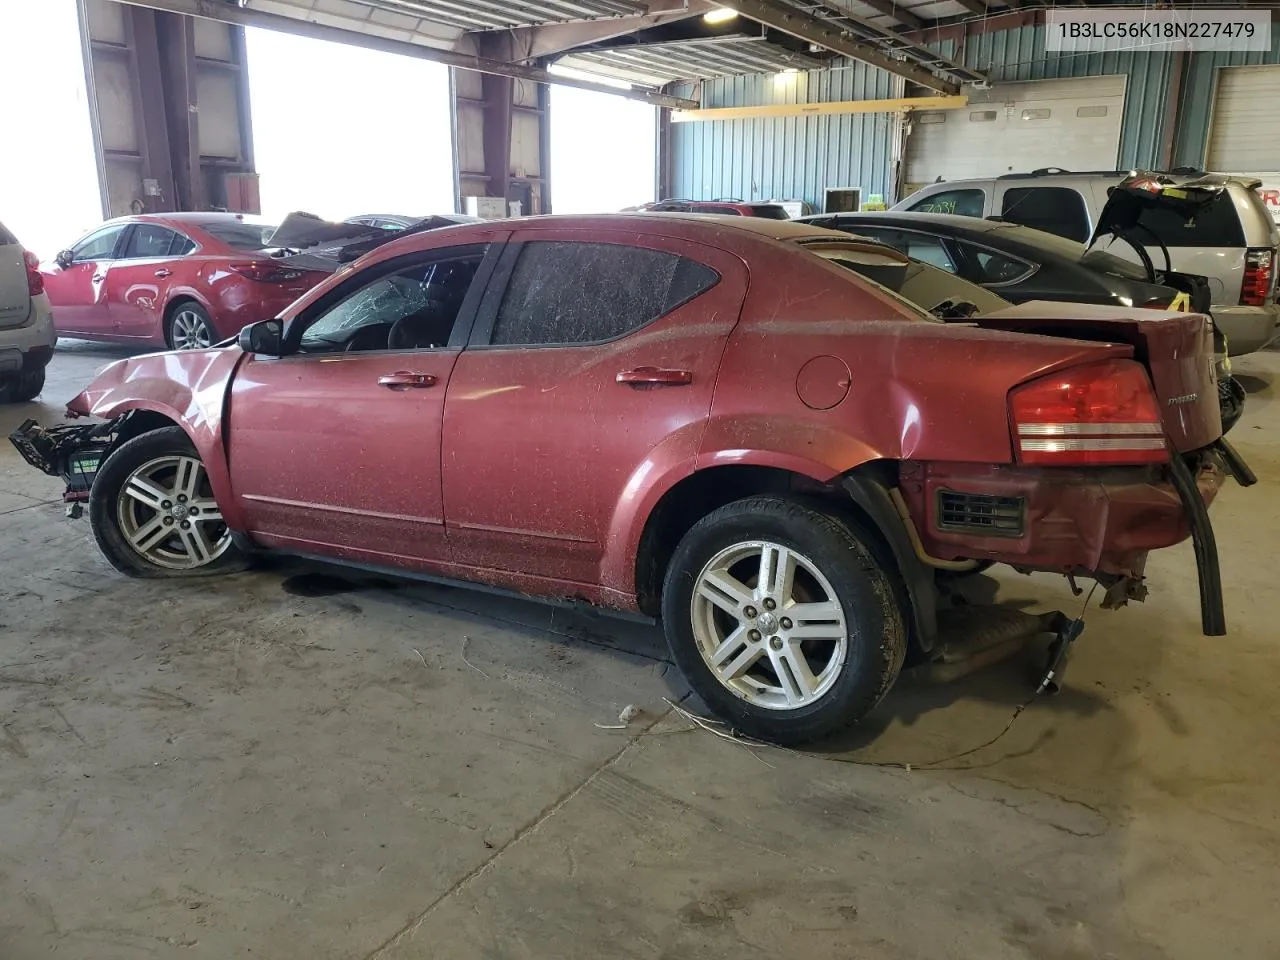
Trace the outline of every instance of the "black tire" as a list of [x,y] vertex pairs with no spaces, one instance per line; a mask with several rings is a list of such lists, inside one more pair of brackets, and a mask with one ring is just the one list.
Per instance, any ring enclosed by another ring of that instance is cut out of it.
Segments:
[[29,402],[39,396],[45,385],[45,368],[41,367],[34,370],[27,371],[10,378],[0,385],[0,402],[7,403],[22,403]]
[[248,567],[249,558],[234,542],[228,543],[219,555],[203,565],[182,569],[176,569],[157,564],[133,548],[128,541],[122,528],[119,507],[122,489],[133,472],[151,461],[170,456],[190,457],[199,460],[199,454],[182,428],[173,426],[150,431],[128,440],[113,452],[102,465],[94,480],[89,499],[89,515],[94,536],[103,554],[115,569],[129,576],[147,578],[211,576],[239,571]]
[[[717,716],[750,737],[785,744],[798,744],[822,738],[857,723],[879,702],[897,678],[903,663],[908,638],[903,616],[889,575],[867,545],[872,539],[847,520],[824,512],[816,506],[789,499],[762,496],[733,502],[702,518],[682,539],[667,570],[662,597],[662,620],[671,654],[692,687]],[[755,705],[721,681],[703,657],[695,634],[693,602],[696,580],[716,556],[735,544],[763,539],[795,551],[805,558],[827,579],[845,614],[847,652],[842,666],[826,692],[811,702],[788,710]]]
[[166,314],[164,331],[166,342],[171,349],[196,349],[201,347],[191,346],[181,346],[181,337],[176,330],[176,325],[181,315],[191,314],[203,324],[207,334],[208,343],[204,346],[212,346],[218,339],[215,329],[208,311],[195,300],[182,300],[171,305]]

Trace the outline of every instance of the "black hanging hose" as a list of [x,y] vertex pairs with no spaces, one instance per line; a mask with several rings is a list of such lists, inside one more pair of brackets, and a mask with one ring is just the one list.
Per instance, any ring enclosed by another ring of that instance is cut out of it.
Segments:
[[1206,506],[1201,498],[1194,478],[1185,462],[1175,453],[1170,462],[1171,479],[1189,519],[1196,560],[1201,603],[1202,633],[1207,636],[1222,636],[1226,634],[1225,612],[1220,569],[1215,537]]

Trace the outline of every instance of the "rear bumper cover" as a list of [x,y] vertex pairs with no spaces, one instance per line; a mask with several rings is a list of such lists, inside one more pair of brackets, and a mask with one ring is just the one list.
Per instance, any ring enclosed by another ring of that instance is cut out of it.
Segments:
[[[1225,632],[1216,546],[1207,510],[1229,475],[1248,486],[1252,477],[1226,441],[1222,441],[1166,467],[1123,467],[1100,469],[1034,468],[946,463],[906,463],[901,470],[901,490],[917,526],[923,548],[930,556],[942,560],[979,559],[1006,563],[1020,570],[1092,575],[1108,581],[1143,578],[1147,553],[1194,537],[1201,584],[1203,629],[1210,636]],[[943,492],[1020,500],[1024,517],[1019,529],[999,536],[941,528],[941,505]]]
[[1264,306],[1214,305],[1212,311],[1214,323],[1226,338],[1228,351],[1231,356],[1239,356],[1259,350],[1274,341],[1280,333],[1280,304],[1273,303]]

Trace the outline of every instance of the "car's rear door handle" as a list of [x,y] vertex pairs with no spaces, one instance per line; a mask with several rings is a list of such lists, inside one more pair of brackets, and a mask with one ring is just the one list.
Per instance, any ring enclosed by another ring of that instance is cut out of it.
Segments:
[[166,278],[172,275],[172,271],[162,268],[156,270],[154,275],[158,278]]
[[93,282],[102,282],[105,278],[105,274],[94,274],[92,278]]
[[619,384],[636,385],[687,385],[692,382],[693,376],[691,370],[665,369],[649,366],[644,366],[617,373],[616,380]]
[[402,371],[396,372],[378,377],[378,384],[393,390],[420,389],[432,387],[437,383],[438,379],[435,375]]

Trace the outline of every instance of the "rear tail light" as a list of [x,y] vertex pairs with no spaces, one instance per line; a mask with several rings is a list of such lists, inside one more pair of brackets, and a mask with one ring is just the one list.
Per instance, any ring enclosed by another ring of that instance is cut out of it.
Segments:
[[1264,306],[1273,293],[1275,278],[1275,254],[1271,248],[1251,248],[1246,251],[1245,271],[1241,291],[1240,304],[1245,305]]
[[305,272],[300,270],[286,268],[272,262],[254,261],[247,262],[236,262],[229,264],[229,269],[238,274],[254,281],[269,283],[276,283],[294,280],[303,276]]
[[1010,411],[1015,435],[1017,459],[1026,464],[1072,466],[1110,464],[1167,463],[1168,455],[1158,402],[1144,369],[1132,360],[1115,360],[1076,366],[1016,388],[1010,393]]
[[24,260],[27,274],[29,293],[32,297],[43,293],[45,289],[43,277],[39,269],[39,260],[34,253],[24,250]]

